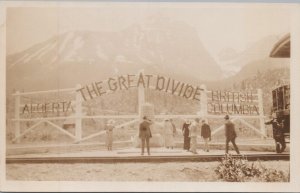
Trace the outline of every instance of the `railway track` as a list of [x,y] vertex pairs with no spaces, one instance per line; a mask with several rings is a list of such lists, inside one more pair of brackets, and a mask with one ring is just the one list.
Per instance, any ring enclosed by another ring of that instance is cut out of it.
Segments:
[[[136,163],[141,162],[145,163],[146,162],[153,163],[158,162],[156,163],[169,162],[201,162],[220,161],[225,155],[192,155],[186,156],[135,156],[123,157],[125,156],[119,157],[83,157],[14,157],[6,158],[6,164],[35,164],[58,163],[63,164],[84,163]],[[243,157],[250,161],[262,160],[266,161],[273,160],[290,160],[290,154],[248,154],[244,155],[233,155],[233,157]]]

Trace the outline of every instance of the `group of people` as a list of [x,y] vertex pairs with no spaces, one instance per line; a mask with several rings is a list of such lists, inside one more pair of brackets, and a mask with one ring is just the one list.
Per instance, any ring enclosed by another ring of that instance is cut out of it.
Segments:
[[[192,124],[190,120],[188,120],[184,123],[182,128],[184,139],[184,143],[183,148],[188,151],[190,151],[195,154],[197,154],[197,141],[198,131],[201,130],[200,134],[204,142],[204,151],[209,152],[209,141],[211,141],[211,130],[209,124],[204,120],[206,119],[201,120],[202,124],[200,124],[200,119],[196,118]],[[235,137],[236,139],[237,135],[235,131],[235,127],[234,123],[230,120],[228,115],[224,116],[225,122],[225,127],[226,147],[225,152],[228,153],[229,145],[230,141],[233,145],[237,154],[240,154],[239,150],[235,142]]]
[[[141,140],[141,155],[144,155],[145,142],[146,143],[148,156],[149,154],[150,156],[150,146],[149,141],[152,136],[150,126],[153,122],[150,120],[145,116],[139,126],[139,137]],[[175,147],[175,140],[174,138],[177,131],[176,130],[175,124],[173,123],[172,119],[165,119],[163,126],[164,128],[163,133],[164,139],[164,143],[165,147],[169,149],[169,148],[172,149]]]
[[[193,122],[189,120],[185,121],[182,127],[182,132],[184,137],[184,141],[183,148],[184,149],[193,153],[193,154],[197,154],[197,139],[199,132],[204,142],[204,146],[203,150],[209,153],[209,141],[211,141],[211,130],[209,125],[204,118],[200,123],[200,118],[195,118]],[[145,144],[146,146],[148,155],[150,155],[150,139],[152,136],[150,125],[154,123],[145,116],[142,121],[139,125],[139,135],[138,135],[141,140],[141,155],[144,155]],[[226,147],[225,152],[228,153],[229,143],[230,141],[235,149],[238,155],[240,154],[239,150],[235,142],[235,138],[237,137],[234,124],[230,119],[228,115],[224,116],[225,122],[225,127]],[[165,119],[164,124],[164,143],[165,147],[173,149],[175,146],[175,140],[174,138],[177,131],[175,125],[171,119]],[[112,151],[112,146],[113,138],[114,120],[109,120],[107,125],[105,129],[107,136],[106,142],[107,146],[107,150]]]
[[[197,154],[197,138],[200,131],[200,135],[204,143],[203,150],[209,153],[209,143],[211,140],[211,132],[210,125],[203,118],[200,124],[200,118],[196,118],[192,121],[188,119],[183,123],[182,128],[182,133],[184,138],[183,149],[192,153]],[[283,129],[283,122],[277,118],[276,114],[272,114],[272,119],[264,124],[272,125],[273,129],[273,137],[275,141],[276,145],[276,152],[281,153],[285,150],[286,146],[284,134]],[[139,135],[138,135],[141,140],[141,155],[144,155],[145,144],[146,146],[148,155],[150,155],[150,138],[152,137],[150,125],[154,123],[145,116],[142,121],[139,125]],[[240,154],[239,149],[235,142],[237,135],[234,123],[230,119],[229,115],[224,116],[225,122],[224,126],[225,128],[225,153],[228,153],[229,149],[229,143],[231,142],[237,154]],[[171,119],[165,119],[163,126],[164,128],[163,133],[164,139],[164,143],[165,147],[173,149],[175,146],[175,136],[177,132],[175,125]],[[106,134],[106,145],[108,151],[112,151],[113,137],[113,133],[115,121],[113,120],[109,120],[105,128]]]
[[[199,131],[202,138],[204,142],[204,151],[209,152],[209,141],[211,141],[211,130],[209,125],[204,118],[200,123],[200,118],[195,118],[193,123],[189,120],[185,121],[182,127],[182,132],[184,137],[184,141],[183,148],[188,151],[192,152],[193,154],[197,154],[197,138]],[[141,140],[141,155],[144,155],[145,142],[146,142],[147,150],[148,155],[150,155],[150,146],[149,141],[152,136],[150,126],[153,122],[146,117],[145,116],[140,124],[139,129],[139,137]],[[231,142],[237,154],[240,154],[239,150],[235,142],[237,135],[235,131],[235,125],[230,119],[228,115],[224,116],[225,122],[225,128],[226,146],[225,153],[228,153],[229,147],[229,143]],[[174,137],[176,133],[176,129],[174,124],[172,120],[166,119],[164,124],[165,132],[164,136],[165,138],[165,147],[169,148],[173,148],[175,145]]]
[[200,125],[200,119],[198,118],[196,118],[193,123],[189,120],[186,120],[182,127],[183,137],[184,135],[184,140],[183,149],[190,151],[195,154],[197,154],[197,138],[199,130],[201,131],[201,137],[203,138],[204,142],[204,151],[209,152],[209,142],[211,139],[211,131],[210,127],[203,118],[202,123],[202,125]]

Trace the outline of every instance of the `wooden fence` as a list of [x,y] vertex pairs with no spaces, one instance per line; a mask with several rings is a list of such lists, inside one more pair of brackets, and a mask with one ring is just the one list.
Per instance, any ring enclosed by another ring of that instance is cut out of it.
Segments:
[[[83,113],[83,100],[80,92],[76,92],[82,85],[78,85],[74,88],[29,92],[22,92],[16,91],[13,95],[15,101],[14,108],[14,117],[12,120],[14,123],[14,142],[19,143],[22,136],[25,135],[38,126],[43,123],[47,123],[66,135],[73,139],[75,143],[78,143],[104,134],[106,132],[104,131],[97,132],[85,137],[82,136],[82,119],[130,119],[130,121],[124,122],[115,128],[119,128],[139,122],[141,117],[141,106],[146,103],[145,98],[145,88],[141,86],[137,87],[138,97],[138,113],[134,115],[96,115],[88,116]],[[74,106],[75,114],[71,116],[42,117],[30,118],[21,118],[20,113],[20,108],[25,105],[21,103],[21,97],[26,96],[43,94],[56,93],[56,92],[63,93],[71,93],[74,97]],[[263,138],[266,138],[266,130],[264,122],[264,118],[262,90],[258,89],[254,96],[257,96],[256,102],[258,106],[259,114],[257,115],[232,115],[231,117],[233,122],[238,120],[247,127],[253,130]],[[207,108],[208,100],[208,95],[213,91],[208,91],[205,85],[201,85],[200,102],[200,108],[198,114],[182,115],[174,115],[170,114],[166,115],[155,115],[155,119],[173,118],[174,119],[179,118],[183,119],[200,117],[208,119],[223,119],[225,114],[213,114],[209,113]],[[52,122],[56,120],[67,120],[69,119],[75,120],[75,134],[70,133],[59,125]],[[20,123],[30,121],[36,123],[21,132]],[[260,124],[259,129],[249,123],[246,119],[259,119]],[[212,135],[214,135],[223,129],[224,125],[212,129]]]

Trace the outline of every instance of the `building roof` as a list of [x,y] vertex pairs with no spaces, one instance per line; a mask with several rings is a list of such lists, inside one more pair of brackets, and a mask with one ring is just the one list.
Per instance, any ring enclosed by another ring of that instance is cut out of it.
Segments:
[[277,58],[289,58],[290,56],[290,34],[288,34],[286,35],[277,42],[274,46],[270,54],[270,57]]

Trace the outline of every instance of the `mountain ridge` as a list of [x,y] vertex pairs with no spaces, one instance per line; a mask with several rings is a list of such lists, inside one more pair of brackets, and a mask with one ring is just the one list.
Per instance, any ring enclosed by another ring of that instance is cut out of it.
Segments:
[[[141,68],[150,73],[180,74],[184,74],[192,79],[204,79],[208,80],[219,79],[222,73],[220,68],[202,44],[196,30],[182,22],[160,21],[157,24],[153,23],[142,25],[133,25],[120,31],[114,32],[76,31],[64,33],[48,39],[25,50],[16,54],[7,56],[8,89],[28,89],[34,87],[39,90],[41,88],[35,83],[43,84],[45,88],[52,88],[56,86],[63,87],[74,85],[79,82],[84,84],[85,80],[89,81],[99,79],[99,77],[112,76],[118,74],[137,73]],[[18,80],[13,78],[18,76]]]
[[87,84],[94,81],[103,80],[111,76],[137,73],[142,69],[149,74],[162,74],[183,81],[194,84],[206,84],[212,88],[225,88],[254,74],[258,71],[264,71],[270,68],[279,68],[287,65],[289,60],[284,61],[279,59],[273,59],[268,57],[269,51],[278,38],[277,36],[272,36],[266,37],[250,45],[247,49],[240,53],[230,49],[219,55],[227,63],[229,68],[238,66],[240,68],[237,73],[227,72],[232,75],[224,78],[222,74],[222,69],[204,47],[195,29],[184,22],[174,21],[166,17],[161,18],[153,17],[142,23],[137,23],[119,31],[89,31],[83,30],[66,32],[50,38],[40,43],[34,45],[23,51],[7,56],[7,88],[8,94],[14,90],[42,90],[73,87],[77,84]]

